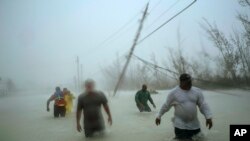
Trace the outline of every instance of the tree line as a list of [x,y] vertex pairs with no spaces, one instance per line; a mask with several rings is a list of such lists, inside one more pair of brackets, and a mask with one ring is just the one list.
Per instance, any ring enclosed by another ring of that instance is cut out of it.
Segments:
[[[204,19],[200,26],[206,33],[208,41],[211,42],[218,52],[218,53],[215,57],[213,53],[203,50],[199,55],[199,59],[195,59],[192,55],[188,56],[183,54],[183,44],[180,31],[177,32],[177,46],[166,51],[168,54],[168,64],[164,63],[164,67],[175,72],[174,74],[166,71],[155,68],[145,63],[137,61],[132,61],[124,78],[123,83],[120,88],[123,89],[137,89],[141,87],[142,83],[148,84],[150,89],[163,89],[171,87],[178,83],[178,76],[183,73],[190,73],[194,78],[194,84],[207,88],[213,87],[222,88],[250,88],[250,21],[247,13],[238,13],[235,19],[239,24],[240,30],[232,29],[231,34],[226,34],[218,28],[216,24],[212,24],[206,19]],[[102,69],[104,74],[106,87],[109,89],[113,89],[122,70],[124,57],[122,60],[117,54],[117,59],[110,65]],[[250,4],[249,0],[238,0],[241,7],[250,10]],[[152,54],[151,57],[150,62],[156,65],[159,64],[154,54]]]

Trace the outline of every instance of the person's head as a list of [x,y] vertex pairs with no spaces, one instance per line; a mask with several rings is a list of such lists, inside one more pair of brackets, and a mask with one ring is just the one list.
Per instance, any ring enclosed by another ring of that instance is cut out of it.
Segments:
[[56,91],[60,91],[60,87],[56,87],[55,89]]
[[145,84],[142,85],[142,90],[145,91],[147,90],[147,85]]
[[184,74],[181,74],[179,78],[180,82],[180,85],[181,89],[186,90],[190,90],[192,86],[192,79],[190,75],[186,73],[182,73]]
[[64,94],[68,93],[68,89],[67,88],[63,88],[63,93],[66,93]]
[[88,92],[90,92],[94,90],[95,88],[95,84],[94,80],[90,79],[87,79],[85,82],[85,90]]

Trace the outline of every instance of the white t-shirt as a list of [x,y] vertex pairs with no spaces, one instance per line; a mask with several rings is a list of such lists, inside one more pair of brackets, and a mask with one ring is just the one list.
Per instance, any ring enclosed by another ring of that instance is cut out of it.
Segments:
[[205,117],[207,119],[208,119],[212,118],[212,114],[209,107],[207,103],[205,102],[204,97],[200,89],[195,87],[193,87],[189,90],[183,90],[178,86],[173,89],[168,96],[166,101],[159,112],[157,117],[160,118],[165,112],[169,111],[173,105],[175,109],[173,122],[175,127],[182,129],[194,130],[200,128],[200,124],[197,115],[197,106],[199,107],[200,111]]

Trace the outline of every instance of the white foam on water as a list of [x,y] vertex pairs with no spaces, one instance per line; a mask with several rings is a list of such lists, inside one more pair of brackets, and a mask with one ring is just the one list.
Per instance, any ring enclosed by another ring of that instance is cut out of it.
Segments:
[[206,138],[203,132],[201,132],[196,135],[192,137],[192,140],[195,141],[206,141]]

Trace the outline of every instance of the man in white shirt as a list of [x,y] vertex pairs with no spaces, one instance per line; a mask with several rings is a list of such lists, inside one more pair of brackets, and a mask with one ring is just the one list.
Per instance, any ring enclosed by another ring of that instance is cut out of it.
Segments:
[[166,101],[159,112],[157,117],[155,121],[156,125],[159,125],[161,121],[161,117],[162,117],[164,113],[168,112],[172,106],[175,108],[174,115],[173,123],[175,128],[175,133],[176,139],[191,139],[192,141],[192,137],[200,132],[200,124],[197,115],[197,105],[199,108],[201,113],[205,116],[206,120],[206,125],[210,130],[213,125],[212,118],[212,114],[209,107],[207,103],[205,102],[204,97],[200,89],[192,86],[192,80],[190,75],[185,73],[180,76],[180,85],[173,89],[168,96]]

